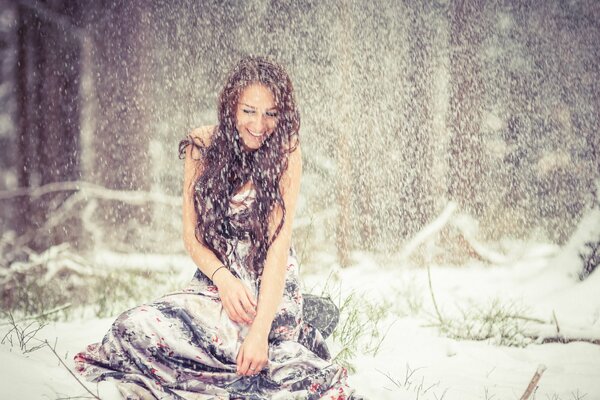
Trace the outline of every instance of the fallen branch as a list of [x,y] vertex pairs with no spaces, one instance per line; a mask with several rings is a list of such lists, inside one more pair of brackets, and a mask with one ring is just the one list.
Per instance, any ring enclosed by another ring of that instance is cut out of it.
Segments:
[[[575,342],[585,342],[596,345],[600,345],[600,339],[586,338],[569,337],[559,336],[553,337],[545,337],[541,340],[541,344],[552,343],[558,343],[565,344]],[[533,337],[531,338],[539,340],[539,337]]]
[[469,251],[480,259],[493,264],[499,264],[508,262],[508,258],[502,254],[487,248],[476,240],[469,232],[465,224],[460,222],[460,218],[452,218],[458,206],[455,202],[450,201],[439,216],[419,231],[404,247],[399,256],[400,260],[406,260],[422,245],[431,237],[441,232],[444,227],[449,226],[455,229],[468,247]]
[[457,206],[456,202],[449,202],[441,214],[433,221],[420,230],[404,247],[400,255],[400,260],[407,260],[413,252],[430,237],[441,231],[444,226],[448,224],[450,218],[456,210]]
[[22,188],[0,191],[0,201],[21,197],[38,198],[47,194],[62,192],[74,192],[58,208],[54,210],[42,226],[32,229],[15,239],[15,246],[20,247],[30,242],[41,232],[51,231],[52,228],[59,225],[72,215],[76,206],[81,202],[97,199],[119,202],[132,205],[141,206],[151,203],[156,203],[173,207],[180,207],[181,201],[178,196],[171,196],[158,192],[115,190],[83,181],[69,181],[65,182],[55,182],[32,188]]
[[491,264],[503,264],[509,261],[509,258],[502,254],[492,250],[486,247],[475,239],[464,227],[457,223],[451,225],[457,229],[464,240],[469,246],[471,251],[477,255],[480,259],[487,262]]
[[97,272],[80,256],[69,251],[69,243],[62,243],[62,244],[50,247],[42,253],[38,254],[34,253],[30,254],[28,261],[13,262],[9,267],[0,269],[0,286],[8,282],[17,274],[25,275],[34,269],[39,267],[43,268],[43,275],[39,278],[41,282],[46,283],[53,279],[58,274],[66,271],[72,273],[82,276],[88,276],[97,275]]
[[76,192],[82,194],[85,200],[91,197],[100,199],[120,201],[128,204],[137,205],[143,205],[151,202],[180,207],[181,201],[178,196],[170,196],[159,192],[137,191],[133,191],[109,189],[98,185],[83,181],[68,181],[66,182],[55,182],[33,188],[19,188],[11,190],[0,191],[0,200],[12,199],[12,198],[25,196],[33,198],[41,197],[46,194],[58,192]]

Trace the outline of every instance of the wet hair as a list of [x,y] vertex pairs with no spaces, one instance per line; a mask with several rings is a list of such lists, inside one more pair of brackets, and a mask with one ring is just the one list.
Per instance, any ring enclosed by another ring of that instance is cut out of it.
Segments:
[[[202,155],[203,165],[202,172],[194,183],[194,200],[197,222],[195,233],[197,240],[211,249],[223,263],[227,265],[228,253],[233,248],[227,246],[228,240],[234,239],[249,240],[249,249],[245,261],[246,268],[257,274],[261,274],[269,247],[280,233],[285,220],[286,211],[279,185],[282,176],[288,165],[288,156],[298,146],[300,121],[291,81],[288,75],[280,65],[261,57],[250,56],[239,61],[229,75],[218,101],[218,125],[213,132],[210,145],[199,143],[189,136],[179,143],[179,158],[185,158],[185,150],[188,145],[196,146]],[[236,113],[239,99],[244,89],[253,84],[261,84],[268,88],[273,95],[277,111],[277,123],[273,132],[258,149],[251,151],[244,150],[237,128]],[[250,180],[255,190],[255,199],[248,208],[242,211],[237,221],[228,215],[231,199]],[[277,206],[281,206],[282,218],[271,238],[268,231],[270,214]]]

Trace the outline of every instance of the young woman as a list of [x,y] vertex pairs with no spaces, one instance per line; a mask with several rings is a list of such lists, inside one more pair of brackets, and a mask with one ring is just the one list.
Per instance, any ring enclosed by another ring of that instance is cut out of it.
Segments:
[[179,144],[180,157],[185,159],[183,193],[183,238],[186,248],[198,269],[189,286],[181,291],[169,294],[149,304],[131,309],[117,318],[101,344],[93,344],[75,357],[77,370],[88,379],[96,382],[111,380],[116,383],[121,394],[127,398],[192,399],[351,399],[353,391],[346,384],[346,369],[330,363],[327,347],[319,331],[304,321],[297,260],[291,246],[292,226],[299,191],[302,168],[301,151],[298,137],[300,122],[290,78],[281,66],[260,57],[249,57],[241,60],[231,72],[219,98],[218,125],[196,129]]

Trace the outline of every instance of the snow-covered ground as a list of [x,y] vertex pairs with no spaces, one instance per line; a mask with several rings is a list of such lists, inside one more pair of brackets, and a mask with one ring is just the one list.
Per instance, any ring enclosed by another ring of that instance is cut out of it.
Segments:
[[[342,297],[352,292],[367,303],[376,304],[385,302],[387,313],[379,323],[383,339],[376,354],[357,355],[352,361],[357,371],[350,376],[350,383],[362,394],[371,399],[437,399],[454,400],[485,399],[519,399],[539,365],[545,365],[546,369],[532,398],[553,400],[600,399],[600,346],[585,342],[537,344],[536,340],[523,347],[499,346],[496,340],[481,341],[449,339],[432,325],[436,320],[426,269],[401,265],[383,265],[370,255],[362,253],[353,267],[335,270],[334,279]],[[556,335],[556,320],[562,334],[572,337],[600,338],[600,272],[593,273],[584,283],[574,278],[573,269],[576,255],[567,246],[559,251],[555,246],[531,245],[504,265],[491,266],[476,262],[460,267],[438,265],[431,267],[431,282],[441,314],[446,318],[456,318],[458,309],[487,305],[494,299],[503,305],[517,304],[521,316],[548,322],[544,324],[523,320],[524,327],[532,331]],[[18,346],[5,341],[0,347],[0,399],[53,399],[83,396],[85,392],[47,347],[23,355]],[[112,317],[103,319],[84,319],[49,324],[36,334],[36,338],[47,339],[69,366],[73,355],[89,343],[100,340],[112,322]],[[323,276],[310,273],[306,277],[306,287],[318,291]],[[3,324],[0,328],[0,337],[4,337],[9,327]],[[333,341],[331,345],[335,354],[337,345]]]
[[[343,271],[346,282],[356,282],[364,294],[375,293],[380,297],[395,296],[397,302],[407,302],[401,296],[406,292],[415,299],[414,290],[422,290],[423,309],[415,315],[402,318],[392,315],[382,323],[383,327],[391,326],[376,356],[364,356],[354,360],[358,371],[350,378],[353,385],[373,399],[520,399],[539,365],[544,365],[546,369],[539,383],[534,399],[600,399],[600,346],[585,342],[536,344],[536,340],[524,347],[496,346],[494,338],[487,341],[455,340],[442,336],[436,328],[430,326],[436,319],[430,295],[426,270],[382,271],[367,265]],[[557,267],[553,258],[537,257],[533,253],[511,266],[495,267],[475,265],[460,268],[439,266],[431,269],[432,283],[436,299],[443,316],[454,316],[458,308],[466,309],[491,303],[495,300],[508,306],[517,304],[521,316],[547,321],[548,325],[523,321],[523,329],[552,336],[556,336],[556,326],[552,323],[554,314],[563,335],[580,338],[600,338],[600,274],[593,274],[587,281],[579,282]],[[394,293],[393,288],[398,283],[402,288]],[[407,282],[415,286],[407,292]]]

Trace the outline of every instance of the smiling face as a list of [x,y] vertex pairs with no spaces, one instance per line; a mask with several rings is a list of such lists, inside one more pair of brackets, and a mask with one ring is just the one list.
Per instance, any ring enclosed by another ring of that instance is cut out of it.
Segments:
[[278,112],[273,94],[270,89],[263,85],[259,84],[251,84],[243,90],[239,98],[236,111],[236,127],[241,139],[242,147],[248,151],[254,151],[261,147],[264,142],[274,131],[277,125],[278,119]]

